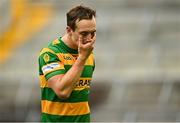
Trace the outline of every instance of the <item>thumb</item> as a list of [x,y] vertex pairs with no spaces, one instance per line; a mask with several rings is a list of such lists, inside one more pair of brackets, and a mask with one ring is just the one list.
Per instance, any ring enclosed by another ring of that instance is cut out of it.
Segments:
[[80,46],[83,44],[83,40],[82,36],[79,36],[79,40],[78,41],[80,42],[78,42]]

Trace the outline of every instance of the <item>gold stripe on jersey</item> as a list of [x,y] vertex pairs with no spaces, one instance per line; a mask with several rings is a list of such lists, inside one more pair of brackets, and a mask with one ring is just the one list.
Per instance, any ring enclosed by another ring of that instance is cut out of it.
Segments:
[[[91,78],[80,78],[76,83],[74,90],[81,90],[85,89],[90,88],[90,81],[93,79]],[[44,75],[40,75],[40,87],[43,88],[48,87],[48,83],[45,78]]]
[[88,86],[86,87],[84,87],[74,88],[75,91],[80,91],[86,89],[90,89],[90,87]]
[[94,64],[94,56],[95,55],[91,54],[90,55],[86,61],[85,65],[89,65],[93,66]]
[[49,52],[53,54],[56,54],[54,51],[48,48],[43,48],[41,52],[40,53],[41,56],[43,53]]
[[48,87],[48,84],[46,80],[44,75],[40,75],[40,86],[41,88]]
[[93,78],[80,78],[76,83],[74,90],[78,90],[89,89],[90,87],[90,83],[92,79]]
[[[76,54],[72,55],[74,54],[64,53],[56,53],[52,50],[48,48],[43,48],[40,54],[41,55],[44,53],[49,52],[53,54],[56,54],[61,61],[63,61],[64,65],[73,65],[76,59],[78,55],[79,54]],[[90,55],[86,61],[85,65],[92,65],[90,66],[94,65],[94,58],[93,54],[90,54]],[[72,57],[75,56],[76,56],[76,57]]]
[[54,45],[59,44],[61,42],[57,39],[59,38],[55,39],[52,43]]
[[[90,113],[90,111],[89,107],[88,102],[83,102],[73,103],[69,103],[65,102],[67,103],[59,102],[53,102],[45,100],[41,100],[42,110],[43,114],[44,113],[55,115],[64,115],[69,116],[82,115]],[[55,108],[50,108],[53,107]],[[62,109],[64,110],[61,110]]]
[[[71,55],[72,54],[66,53],[59,53],[56,55],[60,58],[59,59],[63,61],[64,65],[73,65],[76,59],[76,58]],[[94,64],[94,58],[93,54],[90,54],[90,55],[86,61],[85,65],[89,65],[93,66]]]

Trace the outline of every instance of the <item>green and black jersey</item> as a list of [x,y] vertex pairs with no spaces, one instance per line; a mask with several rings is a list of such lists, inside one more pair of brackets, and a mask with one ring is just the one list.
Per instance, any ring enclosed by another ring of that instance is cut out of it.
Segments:
[[39,60],[39,74],[40,78],[41,96],[41,111],[42,109],[41,119],[44,123],[45,121],[50,122],[89,122],[90,120],[90,111],[88,103],[89,90],[95,65],[94,62],[94,58],[93,54],[90,55],[85,64],[84,69],[81,75],[81,76],[77,82],[75,87],[70,96],[68,99],[62,99],[57,96],[53,90],[49,87],[48,86],[48,79],[52,77],[53,76],[60,74],[64,74],[69,70],[76,60],[79,51],[69,48],[60,38],[53,41],[49,44],[47,48],[43,48],[40,53]]

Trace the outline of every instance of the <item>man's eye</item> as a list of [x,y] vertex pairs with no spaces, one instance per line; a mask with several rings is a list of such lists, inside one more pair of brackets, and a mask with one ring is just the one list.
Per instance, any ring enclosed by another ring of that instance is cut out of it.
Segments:
[[93,32],[81,32],[80,34],[85,37],[89,35],[90,34],[93,38],[96,33],[96,31],[91,31]]
[[94,36],[96,32],[91,32],[91,35]]
[[88,32],[84,32],[80,34],[83,36],[87,36],[88,34]]

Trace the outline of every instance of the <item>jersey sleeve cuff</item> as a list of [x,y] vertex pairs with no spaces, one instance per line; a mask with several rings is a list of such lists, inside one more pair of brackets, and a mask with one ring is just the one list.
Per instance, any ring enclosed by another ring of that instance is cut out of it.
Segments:
[[51,72],[45,75],[46,80],[47,80],[52,77],[59,74],[65,74],[65,70],[57,70],[52,72]]

